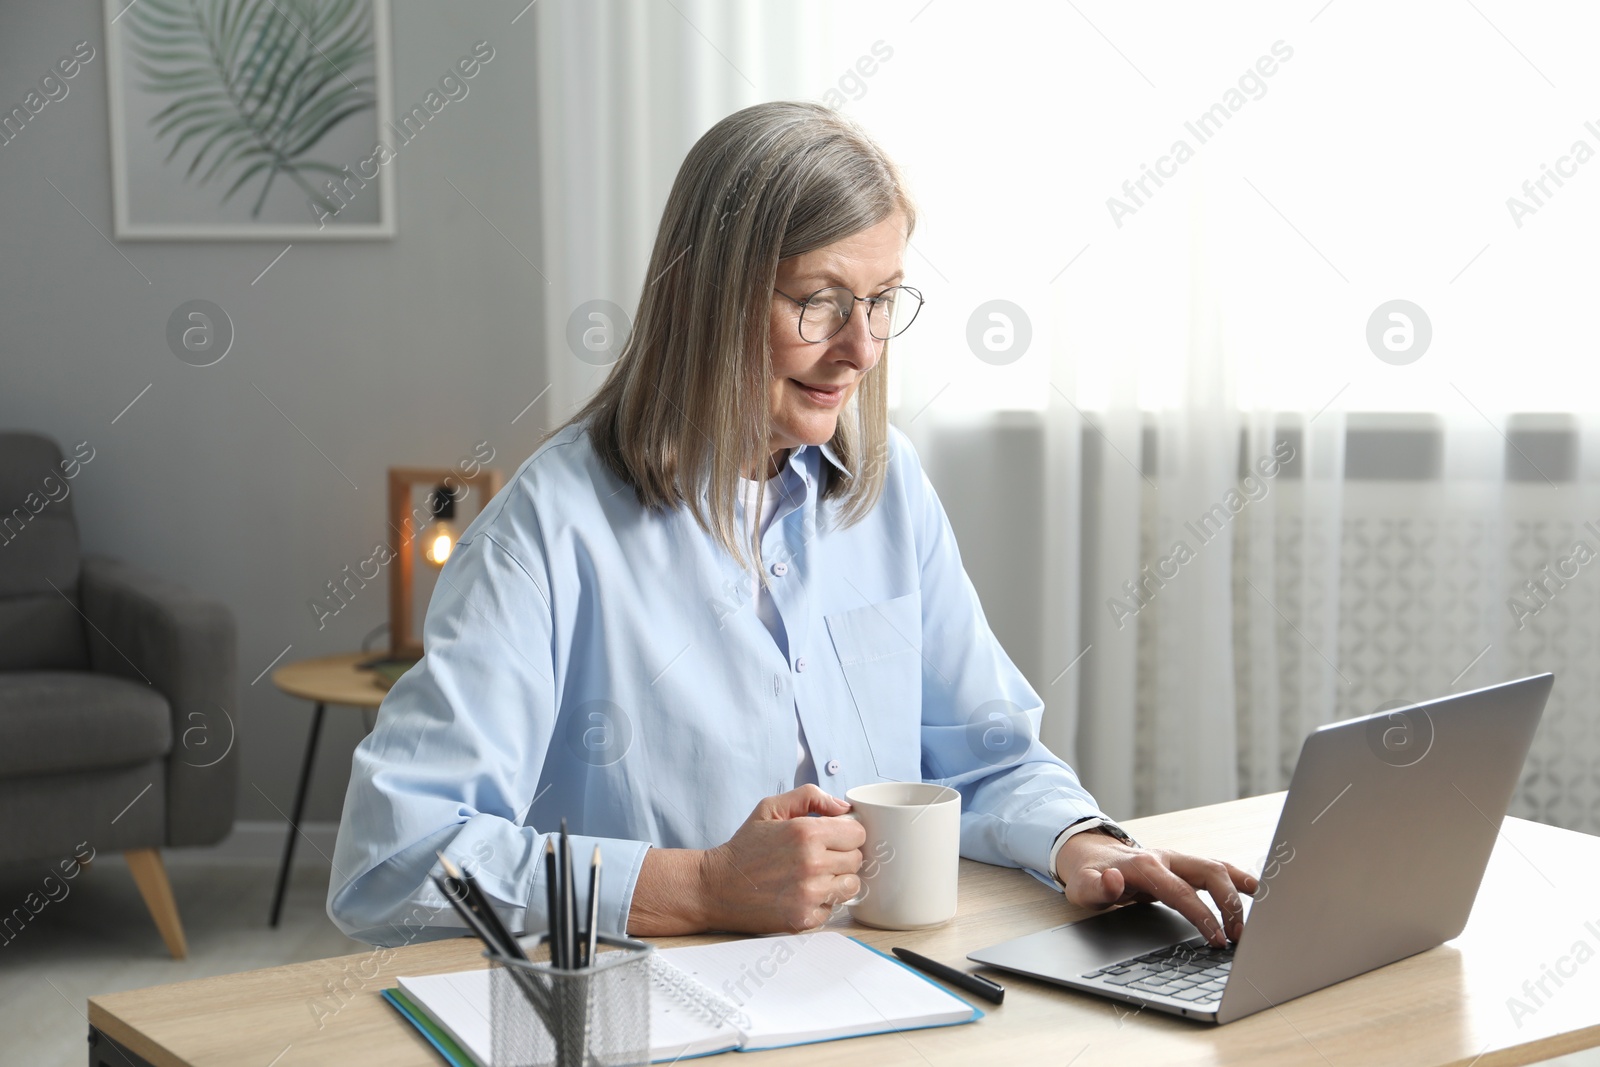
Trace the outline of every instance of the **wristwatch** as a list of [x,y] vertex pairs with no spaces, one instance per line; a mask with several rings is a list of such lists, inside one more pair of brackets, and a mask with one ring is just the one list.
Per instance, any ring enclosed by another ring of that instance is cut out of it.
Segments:
[[1054,842],[1049,858],[1049,874],[1056,885],[1064,891],[1065,887],[1057,874],[1056,863],[1060,849],[1069,838],[1080,832],[1095,830],[1104,833],[1125,844],[1135,848],[1143,847],[1125,831],[1111,820],[1096,816],[1088,816],[1075,821],[1062,831]]

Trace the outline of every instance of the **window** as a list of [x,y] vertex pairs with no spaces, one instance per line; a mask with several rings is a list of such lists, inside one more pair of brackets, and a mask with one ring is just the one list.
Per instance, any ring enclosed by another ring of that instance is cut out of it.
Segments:
[[[1228,365],[1237,406],[1316,411],[1335,397],[1342,408],[1367,411],[1564,410],[1600,406],[1600,357],[1592,339],[1600,225],[1600,110],[1583,111],[1597,76],[1583,49],[1600,32],[1600,11],[1573,3],[1533,10],[1505,5],[1368,9],[1340,2],[1290,13],[1280,5],[1166,5],[1159,14],[1109,3],[968,8],[918,0],[870,25],[840,15],[831,47],[838,67],[874,50],[880,58],[842,107],[867,125],[905,169],[924,214],[907,256],[908,279],[929,297],[922,318],[896,347],[895,396],[949,411],[1042,408],[1054,381],[1088,409],[1110,405],[1119,380],[1137,368],[1137,403],[1150,408],[1180,403]],[[1382,303],[1409,299],[1425,311],[1433,332],[1427,352],[1408,366],[1381,361],[1366,344],[1367,321]],[[997,298],[1024,308],[1033,337],[1020,359],[985,362],[967,344],[970,315]]]

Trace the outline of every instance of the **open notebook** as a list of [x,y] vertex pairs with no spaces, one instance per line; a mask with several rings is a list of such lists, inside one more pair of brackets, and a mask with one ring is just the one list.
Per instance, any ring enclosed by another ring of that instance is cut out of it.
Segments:
[[[650,1059],[657,1062],[732,1050],[753,1050],[974,1021],[983,1013],[897,960],[836,932],[822,932],[661,950],[651,955]],[[489,971],[479,970],[439,975],[398,978],[399,988],[384,995],[458,1067],[486,1066],[491,1060]]]

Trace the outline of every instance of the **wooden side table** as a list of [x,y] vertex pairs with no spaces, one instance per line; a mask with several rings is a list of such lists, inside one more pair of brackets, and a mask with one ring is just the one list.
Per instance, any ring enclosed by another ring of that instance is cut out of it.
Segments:
[[289,830],[278,875],[270,917],[270,926],[278,926],[325,711],[328,704],[365,709],[377,709],[386,693],[371,670],[360,668],[356,664],[383,657],[381,652],[339,654],[285,664],[273,672],[272,683],[284,693],[314,702],[315,707],[296,792]]

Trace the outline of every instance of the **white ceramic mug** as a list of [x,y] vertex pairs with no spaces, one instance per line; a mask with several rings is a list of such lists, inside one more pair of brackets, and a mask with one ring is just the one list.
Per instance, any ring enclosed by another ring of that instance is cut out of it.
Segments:
[[865,925],[889,929],[922,929],[948,922],[956,913],[960,834],[960,794],[951,787],[924,783],[880,782],[855,787],[844,795],[853,808],[842,817],[857,819],[867,832],[860,872],[862,887],[857,897],[847,903],[855,920]]

